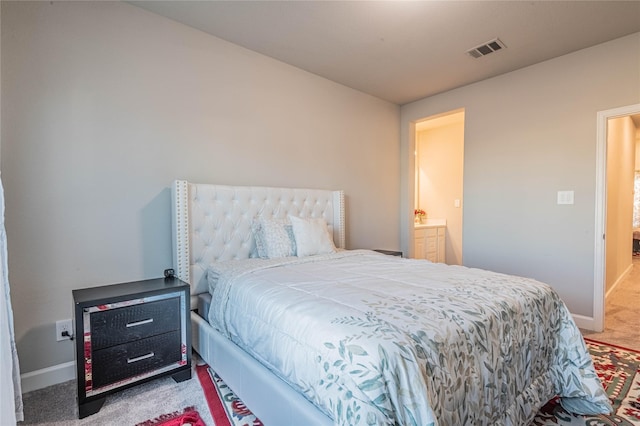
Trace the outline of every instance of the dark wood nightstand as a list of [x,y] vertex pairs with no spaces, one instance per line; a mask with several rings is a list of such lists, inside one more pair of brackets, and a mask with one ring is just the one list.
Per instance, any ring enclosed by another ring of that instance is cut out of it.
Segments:
[[387,255],[402,257],[403,257],[403,253],[400,251],[386,250],[380,249],[376,249],[372,251],[374,251]]
[[169,374],[178,382],[191,378],[191,333],[189,313],[189,285],[176,278],[170,277],[73,290],[77,376],[78,418],[84,418],[99,411],[107,395],[142,382]]

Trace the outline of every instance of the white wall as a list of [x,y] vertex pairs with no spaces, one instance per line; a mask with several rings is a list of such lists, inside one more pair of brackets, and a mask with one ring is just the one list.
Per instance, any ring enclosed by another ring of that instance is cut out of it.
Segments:
[[[412,157],[414,146],[412,123],[421,118],[460,108],[465,108],[464,222],[463,260],[466,265],[537,278],[552,285],[566,302],[573,314],[593,317],[595,223],[596,112],[640,102],[640,33],[628,36],[497,77],[401,106],[401,205],[409,213],[414,190],[414,173]],[[557,190],[575,190],[575,205],[556,205]],[[402,216],[402,248],[406,251],[411,219],[408,213]]]
[[349,248],[399,248],[399,107],[350,89],[124,3],[112,2],[2,2],[2,177],[5,185],[9,264],[18,348],[23,373],[74,360],[71,342],[55,342],[54,321],[72,317],[71,289],[160,276],[171,265],[170,226],[170,184],[177,178],[225,184],[345,189]]

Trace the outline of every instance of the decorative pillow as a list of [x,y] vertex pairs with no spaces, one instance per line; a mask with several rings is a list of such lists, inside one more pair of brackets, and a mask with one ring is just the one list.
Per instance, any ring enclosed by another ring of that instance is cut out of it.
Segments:
[[336,252],[336,248],[329,233],[326,221],[321,218],[308,218],[304,219],[293,216],[288,216],[291,223],[296,244],[296,253],[298,257],[302,257],[311,255],[332,253]]
[[297,254],[297,245],[293,231],[292,225],[288,222],[286,226],[285,224],[285,229],[288,235],[291,242],[292,247],[291,252],[291,256],[296,256]]
[[295,241],[290,223],[285,219],[266,218],[262,217],[254,222],[253,230],[258,257],[263,258],[276,258],[294,256],[296,255],[296,250]]
[[259,219],[255,218],[253,222],[251,227],[255,242],[255,256],[251,257],[267,258],[267,249],[265,245],[262,230],[261,223]]

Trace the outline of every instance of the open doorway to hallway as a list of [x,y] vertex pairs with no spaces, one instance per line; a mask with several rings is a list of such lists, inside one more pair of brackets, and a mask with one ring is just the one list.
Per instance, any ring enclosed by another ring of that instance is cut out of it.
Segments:
[[640,228],[640,211],[635,211],[635,196],[634,192],[636,171],[640,170],[640,150],[638,146],[640,134],[640,114],[616,117],[608,118],[607,122],[606,175],[606,204],[605,257],[605,296],[630,273],[633,266],[632,262],[633,246],[632,241],[634,228]]
[[[598,167],[596,191],[596,227],[594,305],[594,328],[604,338],[610,339],[620,332],[625,333],[623,324],[628,321],[627,313],[632,317],[636,310],[627,311],[628,305],[618,303],[626,297],[631,300],[634,294],[638,295],[635,306],[640,302],[640,295],[631,290],[640,288],[640,262],[634,262],[633,253],[634,204],[640,203],[634,201],[634,184],[636,171],[640,169],[640,104],[598,113]],[[636,212],[638,216],[636,225],[640,225],[640,204]],[[609,343],[617,343],[623,345],[624,339],[618,335],[622,342],[605,340]],[[632,340],[640,336],[631,336]]]

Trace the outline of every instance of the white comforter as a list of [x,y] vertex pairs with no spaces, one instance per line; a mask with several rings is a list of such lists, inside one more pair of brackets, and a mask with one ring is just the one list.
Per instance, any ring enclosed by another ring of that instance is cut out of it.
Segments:
[[525,425],[532,419],[539,408],[556,394],[561,395],[564,408],[577,413],[607,413],[611,408],[594,370],[580,333],[563,303],[550,287],[534,280],[480,270],[388,256],[362,250],[305,258],[259,259],[225,262],[213,266],[208,275],[213,297],[208,320],[228,337],[301,392],[340,425],[376,424],[427,425]]

